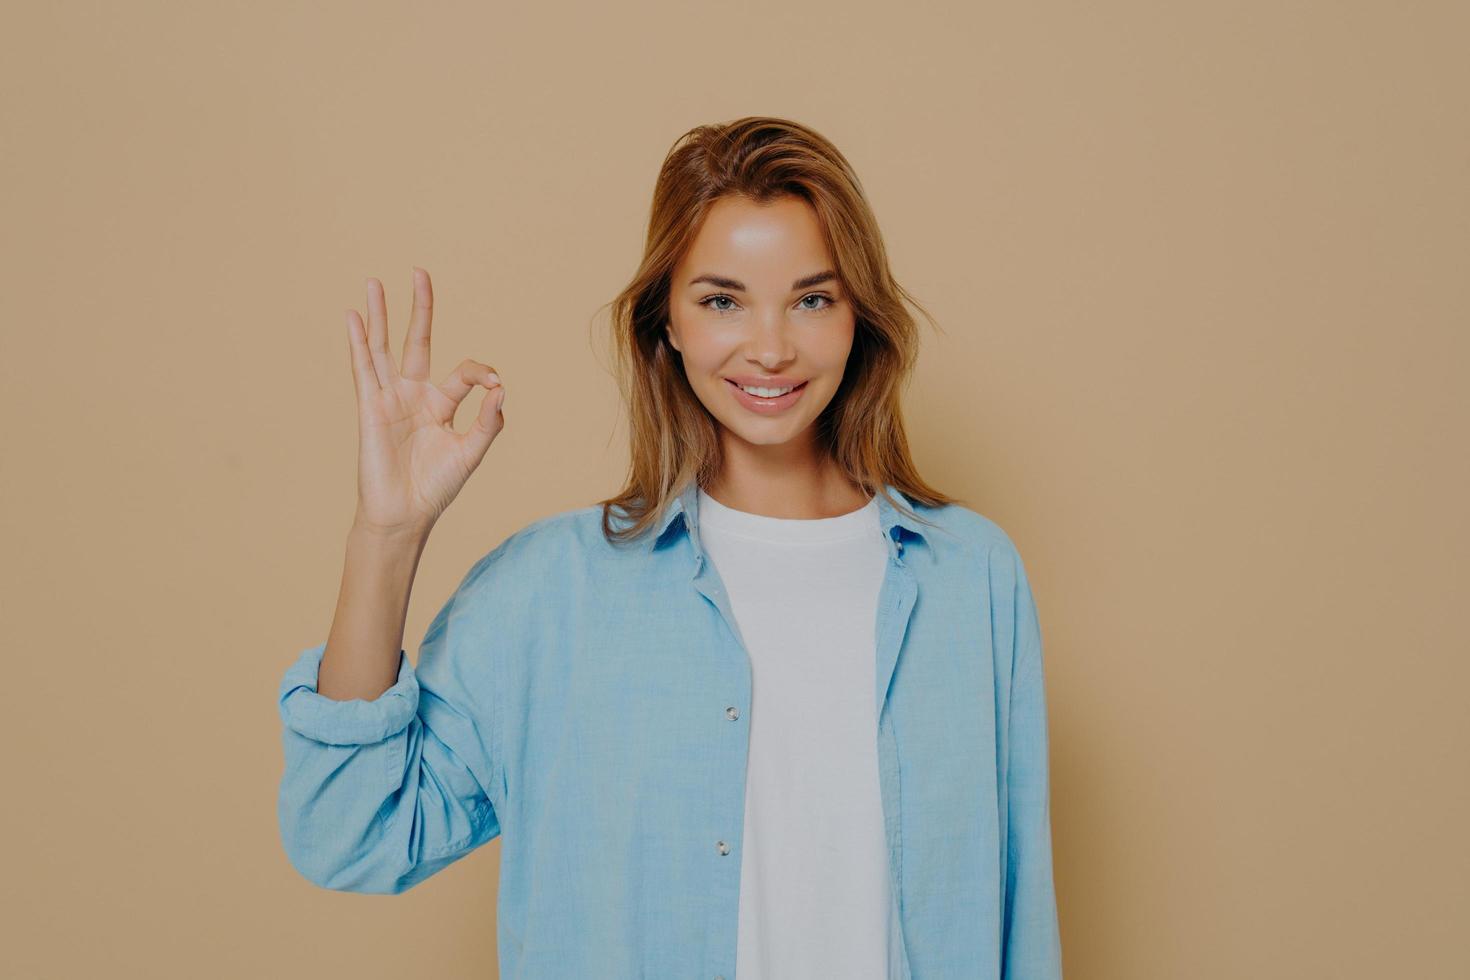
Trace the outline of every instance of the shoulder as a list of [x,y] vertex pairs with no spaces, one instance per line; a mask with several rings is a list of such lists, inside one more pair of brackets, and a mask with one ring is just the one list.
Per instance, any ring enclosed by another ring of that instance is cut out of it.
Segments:
[[934,531],[925,525],[922,530],[926,537],[934,533],[933,549],[937,551],[941,549],[958,550],[964,558],[981,563],[997,561],[1021,563],[1019,551],[1011,535],[994,519],[957,501],[936,508],[915,503],[911,506],[918,515],[935,526]]
[[938,508],[925,508],[922,515],[943,526],[958,543],[950,545],[951,560],[940,558],[940,546],[936,546],[933,570],[943,569],[943,579],[961,594],[972,597],[983,596],[988,600],[990,623],[1003,635],[1030,637],[1039,629],[1035,599],[1026,565],[1012,536],[994,519],[961,504],[951,504]]
[[477,560],[465,577],[460,589],[473,589],[489,579],[507,579],[525,582],[537,581],[538,573],[559,570],[564,573],[568,568],[582,565],[591,554],[604,548],[600,524],[602,511],[600,505],[590,505],[558,512],[536,519],[516,530]]

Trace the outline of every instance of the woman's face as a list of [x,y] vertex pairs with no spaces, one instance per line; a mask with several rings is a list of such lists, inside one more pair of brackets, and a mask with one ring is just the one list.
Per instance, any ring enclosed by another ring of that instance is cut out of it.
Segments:
[[[815,210],[803,198],[787,195],[762,205],[740,196],[723,197],[713,204],[694,242],[674,270],[670,290],[668,337],[680,354],[692,389],[728,435],[754,445],[777,445],[811,437],[808,428],[828,404],[840,385],[854,337],[855,314],[841,287]],[[738,384],[763,388],[796,389],[783,394],[767,390],[745,393]]]

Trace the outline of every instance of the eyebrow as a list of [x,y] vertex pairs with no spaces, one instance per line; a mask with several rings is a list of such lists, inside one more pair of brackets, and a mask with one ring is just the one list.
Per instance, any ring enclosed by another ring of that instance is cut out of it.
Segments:
[[[714,274],[702,274],[689,281],[689,286],[701,282],[706,282],[718,287],[738,291],[746,291],[746,285],[737,280]],[[836,273],[830,269],[795,280],[791,287],[792,291],[798,290],[836,279]]]

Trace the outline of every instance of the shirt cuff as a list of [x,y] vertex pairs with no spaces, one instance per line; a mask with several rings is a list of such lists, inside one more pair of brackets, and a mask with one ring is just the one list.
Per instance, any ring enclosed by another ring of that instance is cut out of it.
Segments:
[[326,744],[357,745],[381,741],[401,731],[416,714],[419,700],[419,687],[413,667],[401,648],[397,682],[372,701],[359,698],[338,701],[317,693],[320,664],[326,647],[324,642],[304,651],[285,673],[280,687],[279,714],[289,728],[306,737]]

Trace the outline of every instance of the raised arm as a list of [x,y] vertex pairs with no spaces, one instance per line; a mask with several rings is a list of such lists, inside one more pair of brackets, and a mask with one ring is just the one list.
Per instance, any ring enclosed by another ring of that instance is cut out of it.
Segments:
[[[347,327],[359,431],[358,497],[335,614],[326,642],[305,650],[285,674],[279,696],[286,761],[278,800],[281,835],[292,864],[318,885],[345,890],[395,892],[405,889],[499,832],[492,802],[493,750],[483,730],[493,727],[493,706],[485,701],[490,687],[465,688],[464,681],[490,659],[472,619],[483,595],[474,591],[491,556],[475,566],[435,619],[420,650],[417,672],[401,646],[407,607],[420,556],[431,530],[503,428],[504,388],[490,366],[466,359],[438,386],[428,382],[433,293],[427,271],[414,269],[414,303],[400,367],[389,352],[386,306],[381,283],[368,279],[367,328],[355,311],[347,311]],[[452,428],[457,407],[477,384],[489,390],[467,433]]]

